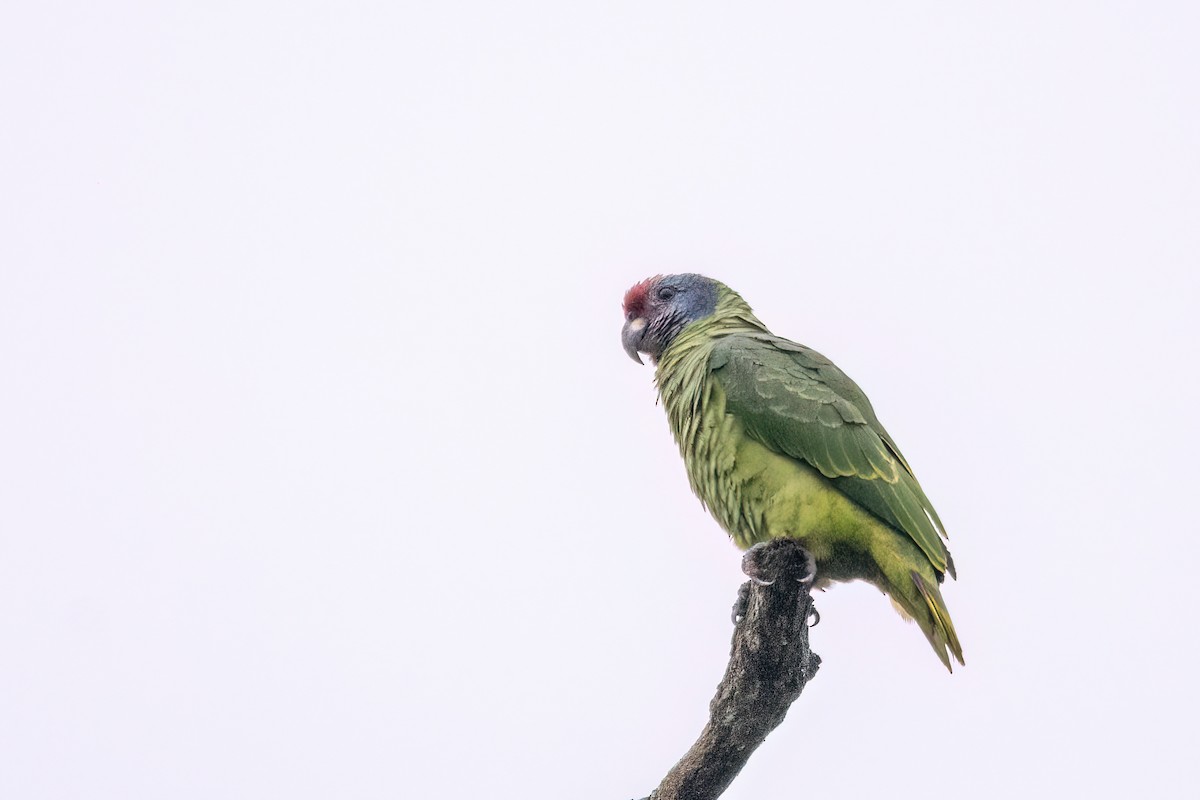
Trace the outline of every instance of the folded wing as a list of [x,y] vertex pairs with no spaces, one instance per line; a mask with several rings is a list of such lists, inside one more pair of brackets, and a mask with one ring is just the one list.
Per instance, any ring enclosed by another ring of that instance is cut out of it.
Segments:
[[821,472],[837,489],[884,522],[911,537],[940,574],[955,572],[943,539],[946,534],[938,516],[894,442],[880,423],[861,389],[825,357],[804,346],[765,333],[728,335],[716,344],[708,366],[726,394],[726,410],[739,418],[750,436],[778,453],[803,461]]

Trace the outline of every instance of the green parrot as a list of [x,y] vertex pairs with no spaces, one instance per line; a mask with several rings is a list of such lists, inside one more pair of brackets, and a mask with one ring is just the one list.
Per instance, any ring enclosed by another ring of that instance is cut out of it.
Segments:
[[938,587],[946,573],[956,576],[941,521],[894,441],[880,423],[862,390],[828,359],[809,348],[771,334],[736,291],[697,273],[652,277],[632,287],[624,297],[623,347],[636,362],[644,352],[656,366],[656,385],[682,455],[692,489],[738,546],[745,549],[778,537],[794,537],[809,551],[816,565],[815,588],[857,579],[869,582],[889,596],[901,614],[915,620],[945,666],[952,671],[950,655],[964,665],[961,646]]

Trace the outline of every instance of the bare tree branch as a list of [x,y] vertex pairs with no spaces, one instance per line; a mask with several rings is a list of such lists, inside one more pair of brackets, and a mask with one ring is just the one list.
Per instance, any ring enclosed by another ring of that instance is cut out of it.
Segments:
[[812,559],[795,540],[781,539],[750,549],[743,560],[743,571],[753,579],[740,587],[729,664],[710,706],[710,718],[697,741],[646,800],[714,800],[724,792],[766,736],[783,721],[789,708],[818,669],[821,659],[809,649],[809,619],[816,616],[809,590],[813,566]]

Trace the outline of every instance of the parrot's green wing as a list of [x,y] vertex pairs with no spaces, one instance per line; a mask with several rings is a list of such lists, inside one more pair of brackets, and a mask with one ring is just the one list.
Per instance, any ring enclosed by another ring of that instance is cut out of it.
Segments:
[[708,365],[712,375],[726,396],[726,411],[741,421],[748,435],[777,452],[808,463],[829,479],[834,487],[886,523],[911,537],[939,573],[955,572],[943,540],[945,530],[897,446],[879,422],[867,398],[858,386],[829,360],[810,349],[765,333],[729,335],[716,342]]

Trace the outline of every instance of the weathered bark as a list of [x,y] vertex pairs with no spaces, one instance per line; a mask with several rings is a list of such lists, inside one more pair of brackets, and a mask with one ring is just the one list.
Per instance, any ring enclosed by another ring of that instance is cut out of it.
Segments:
[[713,800],[722,794],[770,732],[783,721],[788,709],[820,666],[820,658],[809,649],[809,621],[815,614],[807,580],[811,580],[812,558],[793,540],[781,539],[750,549],[743,560],[743,571],[753,579],[740,587],[729,664],[710,706],[710,718],[697,741],[646,800]]

